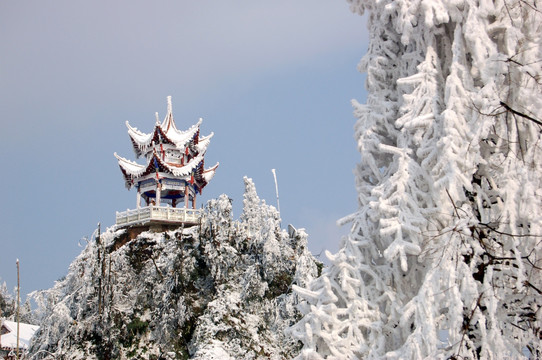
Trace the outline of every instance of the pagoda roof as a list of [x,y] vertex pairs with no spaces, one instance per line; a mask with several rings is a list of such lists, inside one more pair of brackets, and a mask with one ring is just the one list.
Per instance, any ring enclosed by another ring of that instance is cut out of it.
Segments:
[[128,133],[131,139],[136,157],[139,157],[150,150],[153,142],[157,144],[160,143],[169,143],[180,149],[184,149],[191,140],[198,136],[200,126],[203,120],[200,118],[198,122],[185,131],[181,131],[177,129],[173,116],[172,111],[171,97],[167,96],[168,103],[167,112],[164,120],[161,124],[158,120],[158,115],[153,131],[148,134],[142,132],[136,128],[131,126],[127,120],[126,125],[128,129]]
[[219,164],[218,163],[211,168],[198,171],[198,167],[203,164],[205,152],[201,152],[184,165],[169,163],[163,160],[155,150],[153,150],[153,155],[147,159],[146,165],[142,165],[120,156],[116,153],[114,154],[118,161],[120,167],[125,179],[127,189],[131,188],[134,184],[134,180],[148,175],[155,172],[168,173],[175,177],[188,179],[194,173],[196,175],[200,175],[202,181],[198,181],[203,188],[212,178]]
[[201,138],[199,138],[198,142],[195,146],[196,151],[199,153],[205,153],[210,143],[211,138],[215,135],[214,134],[212,131],[209,135]]
[[148,187],[147,181],[152,179],[156,173],[156,180],[169,179],[177,179],[185,182],[185,186],[192,186],[194,191],[201,191],[214,176],[219,163],[208,169],[204,167],[204,158],[211,139],[214,133],[200,138],[200,127],[202,119],[185,131],[177,129],[172,113],[171,96],[167,96],[167,113],[161,124],[156,113],[156,120],[153,132],[146,134],[126,122],[130,138],[137,158],[144,156],[146,162],[142,164],[127,159],[114,153],[124,178],[126,187],[129,189],[143,182]]
[[214,176],[219,165],[218,161],[213,167],[203,170],[202,175],[203,180],[205,181],[205,185],[210,182],[210,181]]

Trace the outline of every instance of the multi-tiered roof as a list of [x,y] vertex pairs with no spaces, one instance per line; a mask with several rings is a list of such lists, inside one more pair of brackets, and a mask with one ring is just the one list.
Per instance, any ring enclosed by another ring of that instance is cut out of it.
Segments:
[[186,131],[181,131],[177,129],[172,112],[171,97],[168,97],[167,113],[163,122],[159,122],[157,114],[156,123],[152,132],[148,134],[142,132],[126,123],[136,158],[145,157],[145,164],[141,165],[115,154],[117,159],[128,189],[135,187],[138,192],[137,206],[141,208],[141,198],[145,200],[147,205],[159,205],[165,203],[177,208],[177,204],[184,203],[186,209],[190,201],[195,209],[196,197],[214,176],[218,164],[208,169],[204,169],[204,157],[212,135],[200,138],[200,127],[202,119]]

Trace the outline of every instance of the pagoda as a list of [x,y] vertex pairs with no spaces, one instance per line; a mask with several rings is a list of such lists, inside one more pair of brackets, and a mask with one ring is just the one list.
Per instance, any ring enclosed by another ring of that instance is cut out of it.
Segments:
[[199,220],[199,212],[196,208],[196,197],[214,176],[219,163],[208,169],[204,169],[204,157],[213,133],[205,137],[200,137],[201,117],[197,123],[185,131],[178,130],[174,121],[172,111],[171,96],[167,96],[167,112],[163,123],[159,122],[157,113],[154,129],[151,133],[146,134],[131,126],[127,120],[126,124],[136,157],[145,159],[144,165],[131,161],[120,156],[115,153],[127,189],[135,188],[137,192],[137,209],[123,212],[117,212],[116,223],[119,226],[150,223],[193,224]]

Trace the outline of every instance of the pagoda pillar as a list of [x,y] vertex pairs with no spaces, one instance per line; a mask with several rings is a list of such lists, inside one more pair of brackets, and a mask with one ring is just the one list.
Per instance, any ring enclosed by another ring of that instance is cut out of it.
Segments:
[[192,209],[196,209],[196,195],[195,193],[192,199]]
[[188,187],[189,186],[185,185],[184,197],[185,203],[185,208],[188,209],[189,194]]
[[156,189],[156,206],[160,206],[161,192],[161,185],[162,184],[158,183]]
[[141,205],[141,193],[139,189],[138,189],[136,197],[137,209],[140,209]]

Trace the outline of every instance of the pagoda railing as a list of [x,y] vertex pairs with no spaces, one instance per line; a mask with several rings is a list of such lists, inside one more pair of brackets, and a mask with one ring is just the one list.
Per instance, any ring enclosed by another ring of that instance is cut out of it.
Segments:
[[190,223],[194,224],[199,222],[201,211],[200,209],[195,209],[179,208],[155,206],[147,206],[132,210],[128,210],[121,212],[116,212],[116,225],[125,226],[140,223],[154,222],[173,223]]

